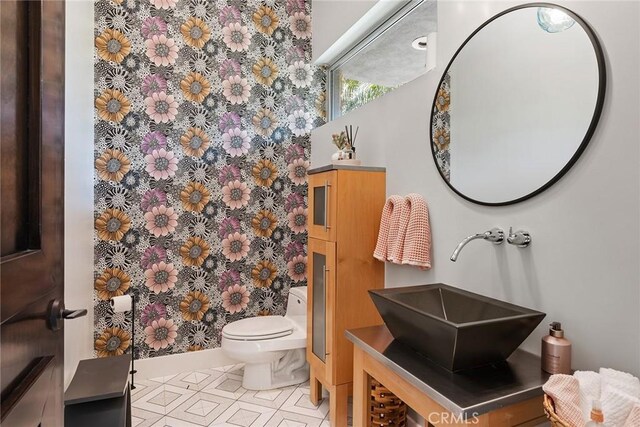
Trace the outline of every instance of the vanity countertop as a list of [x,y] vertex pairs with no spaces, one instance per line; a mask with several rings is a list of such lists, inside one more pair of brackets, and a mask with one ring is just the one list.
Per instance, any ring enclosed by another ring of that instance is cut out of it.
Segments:
[[334,164],[329,164],[319,167],[310,169],[306,172],[309,174],[314,174],[334,170],[352,170],[357,171],[380,172],[385,172],[386,168],[382,167],[366,166],[344,165]]
[[345,331],[347,338],[369,355],[452,413],[458,415],[471,416],[484,414],[499,408],[525,401],[543,395],[542,386],[550,375],[542,371],[539,357],[519,349],[514,352],[504,364],[493,365],[457,373],[448,372],[394,339],[384,324],[382,325]]

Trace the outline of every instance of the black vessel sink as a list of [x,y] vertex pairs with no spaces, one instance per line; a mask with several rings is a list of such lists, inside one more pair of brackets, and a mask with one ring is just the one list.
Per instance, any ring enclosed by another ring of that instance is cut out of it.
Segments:
[[393,337],[450,371],[458,371],[503,361],[508,358],[545,317],[544,313],[455,288],[444,284],[433,284],[416,286],[368,291]]

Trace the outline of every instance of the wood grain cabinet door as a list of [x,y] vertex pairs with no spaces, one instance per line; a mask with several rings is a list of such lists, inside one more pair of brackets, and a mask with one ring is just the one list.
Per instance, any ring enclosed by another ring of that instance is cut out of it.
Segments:
[[309,216],[308,229],[309,237],[334,242],[336,241],[337,221],[337,205],[338,175],[337,171],[330,171],[310,175],[308,181],[308,190]]
[[59,427],[63,425],[63,330],[61,325],[50,320],[49,313],[62,314],[64,290],[63,280],[64,134],[64,31],[65,3],[61,1],[27,1],[1,0],[0,4],[1,56],[0,94],[1,100],[1,157],[0,180],[1,189],[0,304],[1,425],[9,427]]
[[334,317],[335,296],[336,258],[335,243],[317,239],[310,238],[308,244],[308,289],[307,326],[308,330],[307,347],[307,359],[316,372],[321,372],[323,379],[330,380],[332,371],[334,358],[332,352],[334,337]]

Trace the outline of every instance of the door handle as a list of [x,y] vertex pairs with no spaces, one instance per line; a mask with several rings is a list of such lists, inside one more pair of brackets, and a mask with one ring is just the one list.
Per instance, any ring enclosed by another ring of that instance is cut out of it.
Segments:
[[87,309],[71,310],[66,310],[62,301],[55,299],[49,302],[47,313],[47,327],[53,331],[61,330],[62,324],[61,320],[68,319],[75,319],[87,315]]
[[327,231],[331,228],[329,225],[329,206],[328,208],[330,198],[329,196],[329,192],[331,185],[327,179],[324,186],[325,188],[325,195],[324,214],[324,218],[325,222],[324,227],[325,232],[329,232]]

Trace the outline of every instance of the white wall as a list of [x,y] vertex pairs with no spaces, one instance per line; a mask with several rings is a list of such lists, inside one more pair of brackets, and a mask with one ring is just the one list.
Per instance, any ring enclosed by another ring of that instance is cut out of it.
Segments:
[[79,360],[93,357],[93,195],[93,38],[93,11],[94,6],[92,1],[66,1],[65,106],[65,306],[73,309],[86,308],[89,312],[87,316],[65,322],[65,389],[71,381]]
[[[351,0],[347,1],[325,0],[313,0],[312,21],[313,29],[312,46],[313,58],[317,59],[321,53],[325,51],[364,14],[378,1],[376,0]],[[315,22],[321,23],[320,31],[315,31]],[[327,25],[331,25],[330,29]]]
[[[358,154],[365,164],[386,166],[388,194],[422,193],[430,205],[433,246],[433,269],[425,272],[410,267],[387,265],[386,287],[442,282],[547,312],[547,318],[524,344],[526,350],[539,353],[540,339],[546,332],[546,324],[554,319],[563,322],[567,335],[574,343],[573,368],[594,369],[600,366],[608,366],[640,374],[640,147],[640,85],[640,3],[619,1],[558,2],[582,16],[595,30],[602,42],[607,60],[607,94],[601,121],[589,146],[577,163],[561,180],[541,195],[519,204],[505,207],[485,207],[469,203],[457,196],[442,182],[433,162],[429,146],[429,114],[434,94],[443,70],[456,49],[476,27],[495,14],[518,2],[482,1],[441,1],[438,7],[439,23],[437,69],[337,120],[312,131],[312,163],[316,167],[327,163],[333,150],[330,136],[348,124],[360,125]],[[496,247],[481,241],[472,242],[463,250],[456,264],[447,259],[462,237],[498,226],[508,229],[510,225],[527,229],[533,234],[533,244],[524,250],[506,244]],[[314,35],[336,32],[329,14],[326,20],[314,19]],[[341,14],[344,9],[337,4],[333,14]]]

